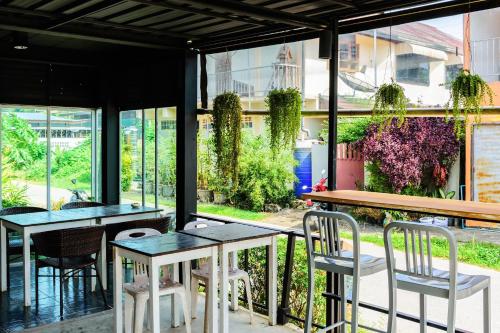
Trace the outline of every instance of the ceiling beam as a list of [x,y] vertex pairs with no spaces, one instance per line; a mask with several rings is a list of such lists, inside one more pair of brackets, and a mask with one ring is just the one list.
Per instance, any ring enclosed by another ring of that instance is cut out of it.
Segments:
[[241,16],[252,17],[276,23],[276,22],[298,27],[304,27],[316,30],[323,30],[328,28],[328,22],[318,19],[305,16],[259,6],[247,4],[243,2],[231,0],[183,0],[184,3],[188,3],[194,5],[202,6],[209,9],[221,11],[228,13],[226,18],[231,19],[230,14],[243,15]]
[[354,1],[344,0],[327,0],[326,2],[336,5],[339,5],[344,7],[353,8],[357,8],[357,5],[352,2]]
[[241,17],[237,15],[231,15],[219,13],[213,11],[209,11],[188,6],[176,4],[166,1],[139,0],[128,0],[133,2],[155,6],[170,9],[182,11],[187,13],[198,14],[206,16],[224,19],[229,19],[233,21],[239,21],[244,23],[248,23],[265,27],[266,23],[260,20],[257,20],[251,17],[245,16],[246,17]]
[[85,17],[115,6],[127,2],[124,0],[105,0],[107,1],[100,2],[94,5],[92,5],[74,13],[69,15],[67,15],[60,19],[55,22],[51,23],[52,24],[45,29],[52,30],[59,27]]

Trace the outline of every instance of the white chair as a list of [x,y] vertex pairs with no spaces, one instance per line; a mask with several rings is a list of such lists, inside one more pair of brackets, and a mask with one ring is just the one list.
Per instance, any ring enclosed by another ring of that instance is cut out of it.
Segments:
[[[483,316],[485,333],[491,332],[490,311],[490,276],[461,274],[457,272],[457,243],[453,233],[442,227],[409,222],[394,222],[387,225],[384,232],[384,239],[389,280],[389,315],[388,332],[396,332],[397,296],[397,289],[420,293],[420,333],[426,332],[427,327],[426,304],[426,295],[444,298],[448,299],[447,333],[455,332],[455,322],[456,300],[465,298],[483,290]],[[432,257],[431,233],[437,234],[446,238],[449,244],[449,271],[432,268]],[[391,235],[396,229],[404,233],[405,254],[404,269],[396,267]]]
[[[128,333],[132,332],[132,327],[134,333],[141,333],[143,329],[145,309],[149,299],[149,279],[147,273],[147,265],[138,263],[134,263],[134,276],[133,283],[124,283],[125,299],[125,331]],[[162,268],[159,292],[160,296],[177,294],[180,298],[182,302],[186,329],[187,333],[191,333],[191,319],[187,300],[185,286],[170,279],[170,274],[166,266]],[[120,240],[141,238],[162,235],[158,230],[147,228],[139,228],[123,231],[117,234],[115,240]]]
[[[236,260],[237,262],[236,252],[230,256],[229,282],[230,281],[233,298],[237,290],[238,286],[237,284],[239,280],[243,280],[245,287],[250,315],[250,324],[253,325],[253,307],[249,274],[245,271],[237,268]],[[207,263],[200,263],[199,268],[192,270],[191,291],[192,316],[196,319],[196,313],[198,298],[198,291],[199,283],[201,282],[207,286],[211,283],[209,276],[209,269]],[[184,230],[209,227],[215,227],[223,225],[225,223],[201,219],[190,222],[186,224]],[[204,327],[204,333],[208,332],[208,303],[206,300],[205,304]],[[236,310],[238,300],[232,298],[233,310]],[[208,300],[208,288],[206,288],[207,292],[206,297]]]
[[[333,324],[317,332],[327,332],[339,326],[342,333],[346,333],[346,308],[345,275],[352,276],[352,305],[351,332],[356,333],[358,328],[358,310],[360,277],[377,273],[386,269],[385,259],[368,255],[360,254],[359,228],[357,222],[349,215],[341,212],[321,211],[308,211],[304,216],[303,224],[304,228],[308,261],[308,289],[304,333],[310,333],[312,326],[312,312],[314,301],[314,269],[340,274],[341,321]],[[339,220],[346,221],[352,231],[352,251],[342,251],[339,234]],[[319,231],[314,240],[311,230]],[[319,242],[319,251],[315,245],[315,241]]]

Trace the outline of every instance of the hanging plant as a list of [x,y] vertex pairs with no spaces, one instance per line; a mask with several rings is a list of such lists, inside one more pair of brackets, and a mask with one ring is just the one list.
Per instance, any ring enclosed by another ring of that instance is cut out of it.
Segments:
[[[455,79],[452,81],[451,85],[450,98],[446,106],[447,116],[448,115],[451,103],[453,116],[456,120],[463,115],[465,123],[467,124],[469,114],[473,114],[475,117],[475,122],[479,122],[481,115],[481,104],[485,101],[492,105],[493,105],[493,93],[489,85],[477,74],[472,74],[467,70],[462,69]],[[462,129],[459,121],[455,121],[455,132],[459,135]]]
[[226,92],[215,97],[213,103],[213,113],[212,111],[215,150],[216,158],[216,166],[221,180],[229,187],[236,188],[238,181],[238,163],[241,150],[241,129],[242,109],[239,96],[233,92]]
[[404,88],[392,80],[392,82],[381,85],[373,97],[374,99],[374,105],[372,111],[372,118],[381,123],[380,130],[382,130],[391,122],[394,117],[398,117],[398,126],[402,125],[405,119],[407,112],[407,106],[408,100],[404,93]]
[[269,111],[269,115],[266,120],[269,126],[270,138],[270,144],[274,157],[279,149],[290,149],[294,147],[296,138],[299,134],[301,126],[301,118],[302,100],[300,92],[295,88],[290,88],[286,89],[273,89],[268,94],[265,101]]

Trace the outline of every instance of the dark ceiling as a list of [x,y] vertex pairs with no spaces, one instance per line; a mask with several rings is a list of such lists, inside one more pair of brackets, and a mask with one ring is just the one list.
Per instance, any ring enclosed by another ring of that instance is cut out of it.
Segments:
[[411,1],[391,0],[247,0],[209,0],[205,1],[187,0],[120,0],[12,0],[0,1],[0,45],[6,48],[12,41],[14,31],[28,33],[29,43],[36,47],[96,51],[112,51],[129,48],[143,48],[165,50],[194,48],[209,53],[230,49],[235,49],[316,37],[319,31],[328,28],[333,17],[338,17],[340,32],[351,32],[405,22],[500,6],[500,0],[440,1],[418,0]]

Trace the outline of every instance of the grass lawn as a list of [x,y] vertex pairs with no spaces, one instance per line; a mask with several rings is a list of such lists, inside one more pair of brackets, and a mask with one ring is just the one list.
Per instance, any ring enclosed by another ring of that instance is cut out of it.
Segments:
[[[500,271],[500,246],[495,244],[490,243],[470,241],[471,242],[458,242],[458,261],[465,263],[488,268]],[[447,258],[449,253],[447,241],[441,237],[433,237],[431,240],[433,257]],[[383,234],[367,233],[369,234],[361,234],[361,241],[370,243],[384,247]],[[393,245],[395,249],[404,251],[404,237],[403,233],[393,233]],[[350,239],[351,235],[346,232],[342,232],[342,237]]]

